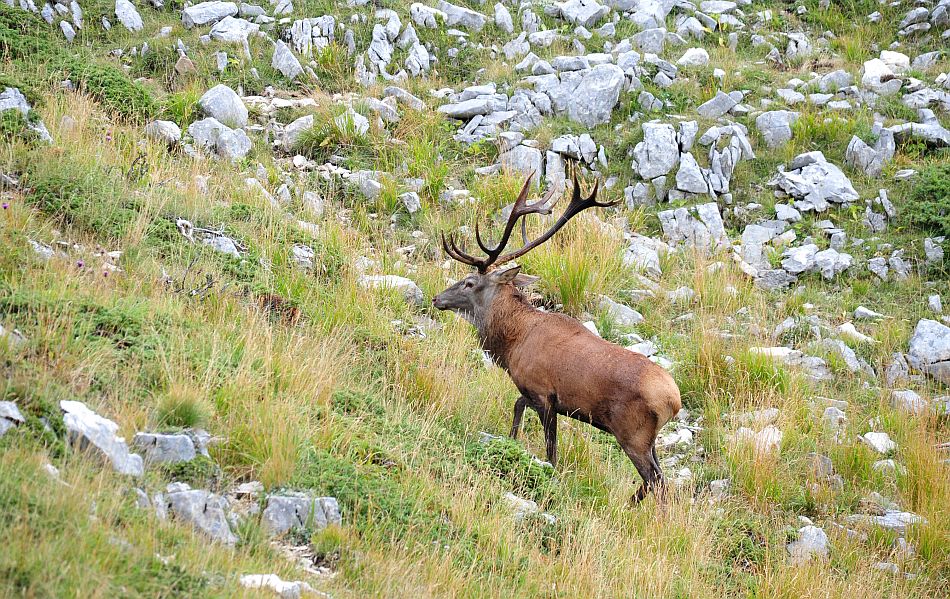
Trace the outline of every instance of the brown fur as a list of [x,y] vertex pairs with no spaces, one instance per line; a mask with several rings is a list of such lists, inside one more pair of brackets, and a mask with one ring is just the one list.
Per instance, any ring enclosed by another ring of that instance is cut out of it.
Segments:
[[501,367],[505,368],[525,399],[516,405],[512,436],[516,436],[521,412],[526,406],[536,410],[545,425],[549,462],[556,459],[556,415],[564,415],[588,423],[615,436],[644,479],[644,484],[633,501],[639,501],[646,492],[663,484],[654,446],[658,432],[681,408],[680,392],[674,380],[666,371],[643,356],[597,337],[576,320],[561,314],[544,313],[531,307],[513,284],[501,285],[488,311],[488,316],[480,332],[484,347]]
[[258,303],[261,308],[280,319],[284,324],[296,325],[301,317],[301,313],[300,309],[292,304],[291,301],[279,295],[271,293],[265,293],[257,296]]

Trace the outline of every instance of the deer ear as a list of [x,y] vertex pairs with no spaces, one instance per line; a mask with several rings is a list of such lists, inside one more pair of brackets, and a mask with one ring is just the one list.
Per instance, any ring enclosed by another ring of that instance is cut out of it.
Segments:
[[492,281],[498,284],[504,284],[513,282],[519,274],[520,270],[520,266],[517,265],[502,271],[494,271],[489,275]]
[[540,277],[536,276],[529,275],[523,274],[518,274],[512,282],[516,287],[522,288],[527,287],[536,283],[540,281]]

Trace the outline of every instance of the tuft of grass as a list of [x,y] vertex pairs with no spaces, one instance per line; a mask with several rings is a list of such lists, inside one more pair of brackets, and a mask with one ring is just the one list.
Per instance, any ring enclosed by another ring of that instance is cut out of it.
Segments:
[[336,105],[327,110],[323,110],[315,114],[314,124],[311,128],[301,134],[296,143],[295,151],[318,161],[325,161],[335,154],[348,154],[359,151],[367,152],[371,150],[369,137],[357,130],[352,119],[343,105]]
[[127,192],[114,176],[99,169],[90,169],[75,163],[43,158],[31,162],[26,181],[32,191],[26,199],[48,216],[80,231],[96,235],[105,242],[114,242],[123,238],[130,230],[142,206],[141,201]]
[[[623,263],[621,239],[618,233],[595,217],[582,217],[575,219],[552,239],[521,258],[526,267],[526,271],[541,277],[540,288],[548,300],[563,306],[563,310],[570,314],[577,315],[586,310],[591,310],[601,295],[616,297],[630,275]],[[544,219],[540,225],[529,229],[529,236],[540,234],[552,221]]]
[[190,386],[177,383],[172,383],[157,405],[156,412],[157,420],[160,426],[188,428],[198,428],[206,426],[211,416],[209,406],[197,390]]

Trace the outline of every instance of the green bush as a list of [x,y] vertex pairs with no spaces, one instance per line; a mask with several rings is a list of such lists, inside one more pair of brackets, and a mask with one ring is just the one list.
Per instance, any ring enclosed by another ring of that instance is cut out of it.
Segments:
[[60,219],[66,224],[96,235],[103,240],[115,241],[124,237],[135,220],[142,203],[132,195],[122,195],[113,178],[98,170],[62,169],[53,164],[36,163],[28,175],[27,184],[34,191],[28,197],[28,201],[50,217]]
[[296,478],[290,484],[295,487],[311,489],[318,493],[336,497],[340,504],[345,521],[361,533],[375,532],[394,541],[403,540],[411,529],[434,538],[442,538],[446,524],[442,516],[445,507],[434,503],[433,498],[427,498],[420,489],[414,488],[409,477],[402,477],[399,471],[372,464],[358,465],[349,459],[338,457],[320,449],[313,448]]
[[938,164],[925,167],[913,182],[912,188],[902,212],[905,222],[910,225],[934,235],[950,236],[950,164]]
[[166,479],[173,482],[183,482],[197,488],[217,489],[221,481],[222,471],[213,460],[203,455],[199,455],[189,461],[165,464],[161,464],[160,469]]
[[7,143],[11,143],[17,140],[21,140],[29,142],[34,141],[38,138],[36,133],[28,128],[28,120],[23,114],[16,110],[6,110],[0,114],[0,139]]
[[467,447],[466,460],[478,470],[487,470],[506,482],[515,494],[527,497],[539,501],[544,499],[550,492],[554,483],[555,472],[554,468],[535,459],[516,441],[506,438],[496,438],[487,443],[476,442]]
[[139,83],[132,82],[123,72],[116,67],[75,58],[65,59],[64,70],[67,76],[79,85],[111,111],[126,119],[145,119],[156,112],[156,102],[147,89]]

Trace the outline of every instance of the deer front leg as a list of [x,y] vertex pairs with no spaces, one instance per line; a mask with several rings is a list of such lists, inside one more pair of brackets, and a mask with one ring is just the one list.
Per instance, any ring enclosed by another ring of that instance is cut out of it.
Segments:
[[516,402],[514,406],[513,419],[510,435],[511,438],[516,440],[520,431],[523,416],[528,400],[523,394]]
[[549,407],[541,413],[544,430],[546,447],[546,453],[547,461],[556,467],[557,439],[557,414],[553,407]]

